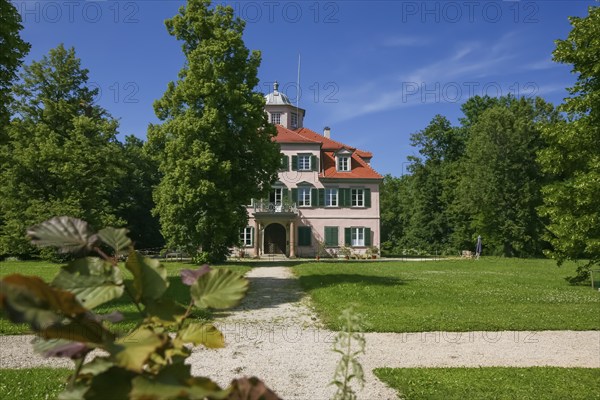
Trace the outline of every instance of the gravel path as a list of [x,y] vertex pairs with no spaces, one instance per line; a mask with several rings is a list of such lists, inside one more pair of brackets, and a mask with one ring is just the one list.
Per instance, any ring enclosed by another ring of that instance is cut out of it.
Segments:
[[[256,375],[284,399],[330,399],[335,390],[329,383],[333,375],[338,358],[331,350],[335,333],[324,328],[311,308],[309,297],[304,295],[288,267],[262,267],[253,269],[247,275],[251,283],[251,290],[240,306],[233,310],[216,315],[216,324],[224,332],[227,344],[224,349],[212,350],[197,348],[189,359],[194,374],[208,376],[224,386],[235,377]],[[373,375],[372,370],[378,367],[421,367],[538,366],[587,367],[600,368],[600,331],[562,331],[518,332],[489,332],[366,333],[367,351],[361,359],[367,381],[363,390],[357,390],[360,399],[396,399],[396,394]],[[58,359],[44,359],[34,354],[29,343],[33,336],[0,336],[0,368],[24,368],[34,366],[62,366],[70,368],[71,362]]]

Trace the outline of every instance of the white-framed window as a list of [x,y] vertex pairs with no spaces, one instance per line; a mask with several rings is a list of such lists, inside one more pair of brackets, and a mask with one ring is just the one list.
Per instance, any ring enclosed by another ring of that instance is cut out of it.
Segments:
[[242,246],[247,247],[252,247],[253,245],[253,228],[251,227],[245,227],[241,232],[240,237]]
[[351,206],[354,207],[363,207],[365,206],[365,202],[364,189],[353,189],[355,188],[351,189]]
[[271,123],[274,124],[280,124],[281,122],[281,113],[271,113]]
[[270,193],[269,200],[270,203],[281,204],[282,200],[283,192],[283,188],[273,188]]
[[354,247],[358,247],[365,246],[365,228],[363,227],[355,227],[351,228],[351,245]]
[[337,207],[338,205],[338,189],[336,188],[325,188],[325,206],[328,207]]
[[311,188],[309,187],[299,187],[298,190],[298,205],[301,207],[310,207],[311,205]]
[[351,161],[350,156],[338,156],[338,171],[346,172],[351,171]]
[[298,126],[298,114],[296,113],[291,113],[291,125],[293,128],[297,128]]
[[310,171],[311,169],[311,155],[309,154],[305,154],[301,155],[298,155],[298,170],[301,171]]

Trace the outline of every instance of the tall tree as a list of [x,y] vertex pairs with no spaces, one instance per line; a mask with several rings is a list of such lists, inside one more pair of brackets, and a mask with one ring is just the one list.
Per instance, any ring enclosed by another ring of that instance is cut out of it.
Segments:
[[8,107],[12,100],[11,91],[12,83],[16,77],[16,72],[26,54],[29,52],[30,45],[22,40],[19,33],[23,28],[21,24],[21,18],[15,7],[7,0],[0,0],[0,145],[6,139],[3,135],[4,129],[8,123],[10,115]]
[[406,230],[409,229],[409,224],[413,202],[411,194],[410,182],[411,176],[405,175],[397,178],[390,175],[385,175],[380,189],[381,229],[381,240],[382,250],[388,254],[401,254],[406,247]]
[[466,154],[461,166],[461,177],[457,194],[457,208],[470,217],[464,233],[474,236],[481,234],[486,241],[486,247],[492,253],[508,256],[529,256],[541,254],[542,248],[541,236],[543,228],[543,221],[539,219],[536,210],[541,203],[541,194],[540,189],[543,177],[536,162],[536,153],[544,146],[540,136],[539,122],[555,121],[557,116],[552,106],[541,99],[517,99],[510,97],[506,107],[506,98],[479,114],[475,123],[470,126]]
[[452,231],[451,220],[448,207],[454,196],[454,188],[452,184],[456,162],[463,156],[465,144],[463,130],[452,126],[446,118],[440,115],[436,115],[425,129],[415,133],[411,137],[411,144],[419,149],[420,157],[408,157],[412,162],[410,167],[412,184],[413,206],[409,224],[405,231],[407,245],[435,252],[449,252],[449,241]]
[[160,248],[164,247],[164,240],[160,232],[159,218],[151,214],[155,205],[152,197],[154,189],[160,180],[156,159],[147,152],[143,141],[131,135],[126,137],[122,147],[122,155],[120,159],[113,161],[122,163],[121,168],[125,171],[119,183],[119,189],[113,193],[113,198],[111,202],[117,209],[116,215],[126,222],[126,226],[130,230],[129,235],[138,249]]
[[212,260],[223,259],[229,247],[239,242],[239,231],[247,224],[247,214],[243,205],[249,203],[251,198],[265,195],[271,182],[275,180],[280,161],[278,145],[272,140],[276,132],[265,117],[263,96],[252,89],[258,85],[257,71],[260,64],[260,53],[246,48],[242,37],[245,23],[234,15],[232,7],[218,6],[212,8],[209,1],[189,0],[186,6],[180,8],[178,15],[166,21],[168,32],[183,43],[182,47],[186,62],[179,74],[179,80],[170,83],[163,97],[154,104],[156,115],[164,122],[148,130],[149,146],[159,150],[161,181],[155,192],[156,212],[160,218],[162,232],[169,246],[182,246],[194,251],[200,248]]
[[573,27],[566,40],[558,40],[553,55],[554,61],[573,65],[573,72],[579,75],[575,85],[568,89],[571,96],[558,108],[567,114],[568,120],[548,125],[543,130],[543,137],[548,143],[548,147],[539,153],[539,161],[544,170],[552,176],[552,183],[544,187],[544,206],[540,208],[540,213],[550,219],[547,238],[555,249],[550,253],[560,264],[566,260],[586,259],[584,263],[580,265],[577,276],[571,278],[572,282],[577,282],[587,279],[590,267],[595,264],[600,264],[600,52],[600,7],[590,7],[588,16],[584,18],[572,17],[570,21]]
[[120,156],[120,150],[115,138],[118,123],[100,107],[92,104],[96,91],[87,87],[88,71],[81,66],[74,49],[65,49],[61,44],[41,60],[24,67],[20,83],[14,86],[15,100],[14,107],[15,115],[7,130],[8,142],[0,148],[3,158],[8,161],[0,165],[0,254],[28,254],[32,249],[25,238],[25,228],[57,215],[68,215],[85,219],[97,226],[122,222],[115,216],[115,208],[110,202],[111,194],[118,186],[118,182],[124,171],[112,161]]

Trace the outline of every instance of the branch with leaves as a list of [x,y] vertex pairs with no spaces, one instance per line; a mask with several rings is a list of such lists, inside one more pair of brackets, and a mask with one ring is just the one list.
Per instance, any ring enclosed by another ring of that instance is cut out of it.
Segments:
[[[188,322],[192,307],[224,309],[237,305],[248,291],[248,281],[236,272],[225,269],[213,269],[206,265],[194,270],[183,270],[181,274],[182,282],[190,287],[192,301],[187,308],[166,297],[165,293],[169,285],[166,269],[156,260],[145,257],[135,251],[125,229],[106,228],[94,234],[85,221],[68,217],[57,217],[29,229],[28,234],[35,245],[57,247],[62,252],[74,253],[81,257],[63,267],[50,285],[37,277],[14,274],[2,279],[0,287],[0,307],[10,320],[17,323],[28,323],[39,338],[34,345],[35,350],[47,357],[69,357],[75,362],[75,370],[65,391],[60,395],[59,399],[95,399],[112,398],[145,399],[277,399],[278,397],[256,378],[235,379],[228,388],[222,388],[208,378],[191,376],[191,366],[184,363],[191,354],[190,345],[219,348],[224,346],[224,336],[213,324]],[[143,317],[142,322],[125,336],[120,337],[108,329],[104,322],[117,322],[123,317],[118,312],[100,316],[90,310],[120,297],[127,292]],[[118,259],[123,251],[128,254],[124,267],[134,276],[131,282],[125,282]],[[94,349],[103,349],[109,355],[96,357],[86,364],[86,356]],[[175,329],[175,335],[167,334]]]

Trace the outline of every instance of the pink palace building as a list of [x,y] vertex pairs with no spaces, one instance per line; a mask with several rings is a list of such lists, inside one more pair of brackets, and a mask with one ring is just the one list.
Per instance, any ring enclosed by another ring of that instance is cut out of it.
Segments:
[[270,122],[277,126],[277,136],[273,139],[281,146],[282,162],[277,182],[272,186],[269,198],[253,200],[247,208],[249,216],[249,225],[241,233],[241,241],[245,255],[251,257],[272,254],[284,255],[289,258],[302,257],[313,257],[317,254],[318,242],[323,243],[328,253],[336,254],[341,246],[352,247],[354,253],[365,253],[370,246],[380,247],[380,219],[379,186],[383,177],[370,167],[372,154],[331,139],[330,128],[324,128],[322,135],[302,126],[306,110],[294,106],[285,94],[279,92],[275,82],[273,92],[266,95],[266,110]]

